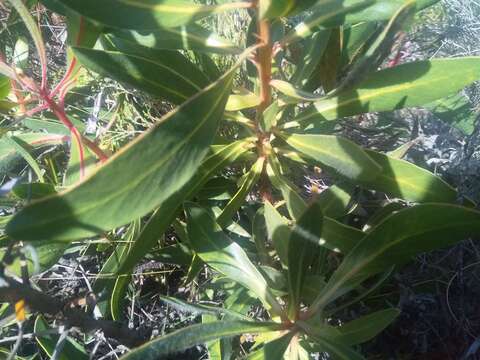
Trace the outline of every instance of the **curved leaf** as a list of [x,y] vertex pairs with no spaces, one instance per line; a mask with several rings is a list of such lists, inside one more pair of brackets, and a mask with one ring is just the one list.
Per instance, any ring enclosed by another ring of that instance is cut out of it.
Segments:
[[261,175],[263,168],[265,160],[264,158],[259,158],[252,167],[250,171],[246,175],[242,182],[241,186],[237,192],[227,204],[218,217],[217,222],[220,226],[224,227],[230,224],[235,213],[242,205],[246,197],[253,187],[258,181]]
[[150,32],[140,31],[128,31],[124,30],[114,31],[112,35],[119,38],[150,48],[172,50],[190,50],[223,54],[240,54],[242,50],[235,46],[227,40],[219,37],[208,30],[196,24],[192,24],[176,28],[166,28],[158,29]]
[[151,341],[131,351],[121,358],[121,360],[149,360],[158,359],[166,355],[184,350],[198,344],[202,344],[210,341],[238,335],[246,333],[258,333],[278,331],[282,329],[282,325],[277,323],[263,322],[233,321],[222,321],[220,322],[210,322],[192,325]]
[[465,57],[463,58],[441,59],[413,62],[382,70],[372,73],[369,78],[359,84],[355,89],[342,92],[331,98],[327,98],[318,102],[295,118],[296,122],[334,120],[340,118],[371,112],[391,111],[404,108],[426,105],[433,101],[456,93],[468,85],[480,78],[480,57]]
[[361,181],[360,184],[368,188],[381,191],[391,196],[397,197],[405,200],[417,202],[441,202],[452,203],[456,201],[457,197],[457,193],[455,189],[439,177],[424,169],[404,160],[394,158],[371,150],[366,150],[367,154],[378,164],[381,166],[382,170],[377,176],[369,181]]
[[[313,9],[311,14],[302,22],[295,27],[282,41],[285,44],[297,41],[310,35],[319,29],[330,28],[352,25],[357,23],[373,21],[384,21],[390,18],[405,4],[405,0],[319,0]],[[416,0],[416,9],[421,10],[438,2],[440,0]]]
[[480,230],[480,212],[459,206],[443,204],[425,204],[399,211],[388,217],[376,227],[371,230],[345,258],[338,269],[334,273],[312,307],[310,311],[314,312],[356,286],[364,280],[397,264],[403,264],[416,254],[455,244],[469,236],[477,235]]
[[366,181],[375,178],[380,172],[381,168],[375,161],[370,158],[364,150],[354,143],[342,137],[327,135],[307,135],[278,133],[289,145],[310,158],[334,170],[345,177],[359,181]]
[[117,51],[108,51],[77,47],[73,47],[74,54],[85,66],[102,75],[107,76],[158,97],[180,104],[198,92],[209,83],[205,75],[193,64],[178,52],[145,48],[141,52],[141,49],[128,49],[122,48]]
[[195,21],[212,14],[222,12],[228,10],[239,8],[238,4],[226,4],[206,6],[183,0],[100,0],[84,0],[80,1],[76,0],[55,0],[64,6],[102,24],[117,28],[125,29],[146,30],[158,29],[160,27],[178,27]]
[[189,235],[190,243],[196,253],[203,261],[216,270],[246,287],[258,296],[266,306],[271,307],[273,311],[278,315],[282,311],[280,306],[271,292],[266,281],[259,271],[251,262],[243,249],[236,243],[231,240],[226,236],[210,214],[204,209],[192,203],[188,203],[185,207],[187,218],[187,227]]
[[288,240],[288,274],[289,296],[289,315],[291,319],[297,320],[300,310],[300,306],[301,294],[307,274],[314,261],[320,261],[320,267],[325,259],[325,252],[319,252],[318,242],[322,233],[323,215],[321,208],[317,203],[312,203],[304,212],[297,222],[290,231],[290,236]]
[[12,238],[17,239],[38,241],[43,239],[69,241],[94,235],[125,224],[146,214],[155,208],[172,202],[179,203],[184,199],[186,194],[180,191],[193,177],[207,153],[223,114],[225,105],[230,91],[233,70],[219,80],[167,115],[149,131],[121,150],[78,185],[57,196],[52,196],[31,204],[16,214],[7,226],[6,231]]

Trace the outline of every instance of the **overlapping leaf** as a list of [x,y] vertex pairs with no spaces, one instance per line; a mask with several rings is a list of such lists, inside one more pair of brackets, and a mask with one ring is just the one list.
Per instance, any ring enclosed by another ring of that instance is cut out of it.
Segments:
[[210,341],[247,333],[259,333],[282,330],[282,325],[277,323],[265,322],[231,321],[223,321],[221,322],[211,322],[193,325],[173,332],[167,335],[153,340],[133,350],[121,358],[121,360],[135,360],[158,359],[166,355],[185,350],[195,345],[202,344]]
[[259,297],[267,307],[271,308],[278,316],[281,312],[281,308],[268,286],[266,281],[259,271],[251,262],[243,249],[236,243],[231,240],[226,236],[210,214],[204,209],[192,203],[186,204],[187,224],[189,238],[191,245],[199,257],[210,266],[249,289]]
[[459,206],[443,204],[425,204],[402,210],[393,214],[369,232],[347,256],[339,267],[334,273],[312,307],[312,311],[318,310],[369,277],[388,269],[393,265],[406,263],[413,255],[454,244],[469,236],[478,235],[480,228],[480,212]]
[[[438,59],[408,63],[376,72],[371,74],[369,78],[360,83],[355,89],[343,92],[331,98],[326,98],[317,102],[310,108],[299,115],[295,120],[299,122],[306,121],[316,121],[333,120],[344,117],[371,112],[393,111],[397,109],[427,105],[433,101],[456,93],[479,78],[480,70],[480,57],[464,57],[466,58]],[[446,81],[450,86],[445,86]]]
[[354,143],[342,137],[326,135],[312,135],[290,134],[280,133],[280,135],[287,143],[300,152],[319,163],[328,167],[347,178],[359,181],[367,181],[373,178],[380,173],[381,168],[377,163],[368,156],[366,152]]
[[143,47],[131,47],[128,43],[115,41],[116,50],[112,51],[106,50],[99,50],[77,47],[72,48],[74,53],[81,63],[99,74],[107,76],[158,97],[180,104],[198,92],[209,83],[207,77],[192,63],[179,53],[172,51],[151,49]]
[[206,29],[196,24],[192,24],[176,28],[165,28],[149,32],[129,31],[124,30],[115,31],[111,34],[126,41],[130,41],[143,46],[151,48],[170,50],[178,50],[182,49],[223,54],[239,54],[243,51],[235,46],[227,40],[220,37]]
[[82,15],[107,26],[124,29],[147,30],[157,29],[160,27],[178,27],[195,21],[212,14],[238,8],[239,6],[235,4],[205,5],[196,4],[190,1],[182,0],[104,0],[100,1],[94,0],[83,0],[80,2],[76,0],[48,0],[52,2],[57,2],[67,8],[77,12]]
[[119,152],[83,182],[62,194],[50,197],[26,207],[15,216],[7,226],[7,232],[13,239],[32,240],[38,241],[43,239],[69,241],[94,235],[125,224],[144,215],[155,208],[174,201],[178,204],[184,199],[185,193],[179,192],[194,175],[208,151],[223,113],[231,85],[232,71],[188,101],[167,115],[149,131],[138,138]]
[[[297,41],[310,35],[320,28],[332,28],[351,25],[358,23],[370,21],[384,21],[390,18],[405,4],[404,0],[321,0],[317,2],[310,15],[282,40],[283,43],[289,43]],[[416,10],[420,10],[436,3],[439,0],[416,0]]]

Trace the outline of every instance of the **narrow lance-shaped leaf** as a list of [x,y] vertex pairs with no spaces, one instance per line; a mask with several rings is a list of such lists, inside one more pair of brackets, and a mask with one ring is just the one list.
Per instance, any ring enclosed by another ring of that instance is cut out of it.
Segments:
[[291,84],[285,81],[281,80],[272,80],[270,83],[273,87],[282,93],[290,98],[297,100],[299,102],[314,102],[322,99],[325,95],[317,95],[297,88]]
[[[42,68],[42,80],[46,82],[46,67],[48,63],[46,55],[45,46],[43,40],[42,34],[35,21],[31,15],[28,9],[25,5],[21,0],[8,0],[15,9],[19,14],[33,39],[40,61]],[[6,75],[10,77],[12,76]]]
[[267,201],[264,208],[264,213],[268,236],[272,242],[275,249],[276,250],[281,262],[285,265],[289,264],[288,263],[288,243],[290,236],[290,229],[288,225],[288,221],[275,209],[271,203]]
[[281,307],[270,290],[265,279],[258,270],[251,262],[245,252],[239,245],[228,238],[209,213],[204,209],[192,203],[186,204],[187,224],[187,228],[191,245],[197,254],[203,261],[216,270],[246,287],[258,296],[267,307],[271,308],[276,315],[280,315],[282,311]]
[[[171,200],[164,203],[152,216],[137,239],[136,239],[128,256],[120,269],[120,273],[129,273],[133,268],[154,245],[171,224],[181,205],[174,197]],[[223,146],[205,160],[191,180],[184,186],[180,192],[184,194],[184,199],[189,199],[215,174],[229,164],[233,162],[254,145],[248,140],[240,140],[229,145]]]
[[[307,273],[315,258],[320,258],[324,253],[319,252],[318,244],[322,231],[323,215],[320,207],[317,203],[313,203],[305,211],[298,221],[291,230],[288,242],[288,273],[289,295],[289,317],[294,320],[297,320],[300,310],[301,293]],[[323,262],[324,258],[319,260]]]
[[345,258],[338,269],[334,273],[321,293],[312,306],[310,312],[313,313],[353,288],[369,277],[388,269],[393,265],[405,263],[416,254],[455,244],[469,236],[478,235],[480,228],[480,212],[459,206],[443,204],[425,204],[399,211],[390,216],[367,234],[363,239]]
[[456,190],[438,176],[405,160],[398,159],[370,150],[366,150],[367,154],[377,163],[381,166],[382,170],[376,177],[368,181],[360,181],[360,184],[367,188],[384,192],[391,196],[397,197],[405,200],[417,202],[440,202],[453,203],[457,198],[457,194]]
[[256,350],[248,355],[245,360],[276,360],[283,359],[286,351],[289,345],[292,338],[295,334],[292,332],[282,335],[275,339],[265,343],[259,350]]
[[[311,13],[306,19],[295,27],[282,41],[285,44],[297,41],[310,35],[315,31],[326,28],[333,28],[351,25],[358,23],[372,21],[384,21],[389,19],[405,4],[405,0],[368,0],[364,1],[358,0],[319,0],[316,4]],[[438,2],[440,0],[416,0],[416,6],[417,10],[421,10]]]
[[346,89],[349,89],[366,78],[372,71],[376,71],[385,59],[390,55],[393,45],[397,39],[398,34],[413,17],[416,9],[416,0],[408,0],[392,17],[381,34],[378,36],[362,58],[357,61],[338,87],[333,92],[337,94]]
[[366,181],[374,178],[380,172],[381,168],[375,161],[370,158],[364,150],[354,143],[349,140],[338,136],[324,135],[309,135],[278,133],[289,145],[310,158],[334,170],[341,175],[353,180],[362,181]]
[[174,201],[178,203],[184,200],[185,192],[179,192],[194,175],[207,153],[221,119],[231,86],[233,71],[230,71],[217,82],[208,87],[190,100],[167,115],[150,130],[117,153],[83,182],[58,196],[49,197],[28,206],[18,213],[8,224],[6,231],[13,239],[32,240],[38,241],[43,239],[69,241],[94,235],[125,224],[146,214],[155,208]]
[[174,50],[190,50],[213,53],[226,54],[239,54],[243,51],[231,43],[227,40],[220,37],[206,29],[196,24],[175,28],[164,28],[145,33],[145,31],[129,31],[123,30],[113,31],[112,35],[127,41],[130,41],[143,46],[159,49]]
[[236,94],[230,95],[229,99],[226,106],[226,111],[237,111],[258,106],[261,102],[260,97],[255,94],[248,92],[244,94]]
[[[212,14],[247,6],[244,2],[242,7],[237,3],[214,5],[204,5],[192,3],[191,1],[179,0],[104,0],[100,1],[94,0],[83,0],[80,2],[76,0],[56,0],[66,7],[102,24],[121,29],[150,30],[157,29],[160,27],[178,27],[195,21]],[[111,13],[114,8],[114,14]]]
[[366,342],[372,339],[378,335],[400,315],[400,311],[397,309],[387,309],[378,311],[348,322],[337,328],[339,332],[339,336],[335,339],[342,343],[351,346]]
[[[357,229],[343,224],[325,216],[323,219],[323,229],[321,237],[318,241],[318,245],[329,249],[336,252],[340,252],[346,254],[363,238],[364,233]],[[294,185],[285,180],[279,171],[278,161],[274,161],[274,157],[270,157],[267,167],[267,173],[268,173],[273,185],[281,190],[291,217],[298,220],[308,206],[295,189]],[[272,239],[279,255],[282,260],[282,253],[286,254],[286,250],[282,250],[288,245],[288,240]],[[270,238],[273,230],[276,233],[275,229],[281,225],[281,217],[275,216],[275,218],[271,218],[272,224],[272,230],[268,230]],[[287,231],[282,228],[278,235],[281,236]],[[270,212],[271,216],[276,214]]]
[[264,166],[265,158],[261,157],[255,163],[245,177],[238,191],[228,203],[222,211],[222,213],[218,216],[217,221],[220,226],[224,227],[228,225],[231,221],[235,213],[241,206],[244,202],[245,198],[252,189],[257,182],[261,175]]
[[466,58],[442,59],[436,59],[428,61],[420,61],[405,64],[372,73],[369,78],[359,84],[356,89],[345,91],[333,97],[318,101],[311,107],[300,114],[295,120],[296,122],[333,120],[345,117],[371,112],[390,111],[405,108],[426,105],[433,101],[456,93],[473,82],[480,78],[480,57],[464,57]]
[[327,47],[331,33],[330,30],[315,32],[306,42],[302,60],[298,65],[289,81],[292,85],[301,89],[306,85],[317,68],[324,54],[324,52]]
[[123,42],[121,48],[117,40],[115,51],[99,50],[77,47],[72,48],[74,53],[81,63],[99,74],[107,76],[158,97],[180,104],[198,92],[209,83],[205,75],[192,63],[186,57],[175,51],[159,50],[139,47],[135,48],[127,47]]
[[158,359],[166,355],[185,350],[195,345],[202,344],[210,341],[247,333],[260,333],[282,330],[282,325],[277,323],[265,322],[233,321],[222,321],[220,322],[211,322],[189,326],[153,340],[131,351],[121,358],[121,360],[151,360]]

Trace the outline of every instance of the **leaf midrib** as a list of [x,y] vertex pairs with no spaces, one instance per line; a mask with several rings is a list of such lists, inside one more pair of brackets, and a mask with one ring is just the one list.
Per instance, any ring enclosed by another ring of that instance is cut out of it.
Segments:
[[[76,211],[72,211],[71,213],[64,213],[63,216],[58,216],[54,218],[48,218],[42,222],[37,222],[34,226],[30,226],[29,229],[33,229],[68,218],[72,216],[77,216],[85,213],[114,199],[131,190],[154,172],[166,162],[176,155],[178,149],[182,147],[196,134],[200,127],[202,127],[216,109],[219,103],[228,91],[228,87],[221,92],[221,96],[218,97],[214,104],[205,117],[194,129],[191,133],[184,138],[163,160],[150,167],[136,178],[138,179],[131,182],[126,186],[115,192],[112,192],[110,196],[105,196],[101,200],[94,203],[91,202],[86,206]],[[110,163],[119,157],[129,149],[125,149],[117,157],[111,158]],[[179,109],[176,110],[167,121],[172,119],[173,116],[177,113]],[[63,194],[65,196],[77,188],[73,188],[73,189]],[[93,173],[89,179],[93,178],[96,173]],[[58,195],[55,199],[59,199]],[[134,143],[129,148],[136,144]]]

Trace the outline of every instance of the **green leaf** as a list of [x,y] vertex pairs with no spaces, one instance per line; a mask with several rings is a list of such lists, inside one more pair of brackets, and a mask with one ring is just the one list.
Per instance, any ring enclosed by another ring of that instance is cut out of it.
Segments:
[[272,242],[275,249],[281,261],[284,265],[288,265],[288,243],[290,235],[290,229],[288,225],[288,221],[276,210],[270,202],[266,201],[264,207],[264,213],[268,236]]
[[[63,186],[70,186],[76,183],[81,180],[80,157],[80,153],[79,149],[78,142],[72,141],[70,145],[70,156],[64,179]],[[97,164],[97,160],[95,156],[89,148],[83,145],[83,163],[84,167],[85,175],[87,175],[94,171]]]
[[188,203],[185,207],[187,218],[187,227],[191,246],[197,254],[203,261],[216,270],[249,289],[259,297],[267,307],[272,308],[272,311],[278,315],[282,311],[280,306],[271,292],[266,281],[258,270],[251,262],[242,248],[226,236],[210,214],[204,209],[192,203]]
[[160,295],[161,300],[172,307],[181,311],[192,312],[190,313],[205,315],[205,314],[219,316],[223,315],[240,320],[250,320],[245,316],[232,310],[223,308],[200,304],[194,304],[183,301],[172,297]]
[[444,122],[463,132],[465,135],[472,135],[475,129],[475,125],[477,116],[473,105],[465,94],[460,93],[443,99],[438,100],[424,107],[433,113],[437,117]]
[[173,332],[165,336],[153,340],[131,351],[121,358],[123,360],[149,360],[158,359],[166,355],[185,350],[195,345],[205,343],[210,341],[238,335],[246,333],[260,333],[282,330],[282,325],[277,323],[265,322],[229,321],[222,321],[220,322],[211,322],[200,324],[196,324]]
[[325,51],[329,42],[331,33],[328,29],[327,31],[320,31],[313,34],[306,42],[302,60],[295,70],[290,80],[293,86],[303,89],[304,87],[309,81],[313,73],[314,73],[323,57]]
[[16,151],[28,164],[32,169],[40,182],[44,182],[43,173],[34,157],[32,156],[30,148],[28,144],[24,142],[20,139],[13,136],[8,136],[8,135],[4,137],[4,140],[12,146]]
[[342,326],[336,328],[339,332],[339,337],[335,339],[337,341],[346,345],[351,346],[366,342],[372,339],[378,335],[400,315],[400,311],[396,309],[384,309],[359,318],[342,325]]
[[12,192],[15,196],[21,199],[30,201],[31,200],[39,199],[46,196],[51,195],[56,193],[55,187],[49,183],[25,183],[21,184],[17,184],[13,187]]
[[238,94],[230,95],[227,103],[226,110],[229,111],[237,111],[258,106],[261,102],[260,97],[252,93],[248,93],[242,94]]
[[296,0],[259,0],[259,17],[262,19],[272,19],[285,16],[295,7]]
[[367,0],[363,1],[355,0],[320,0],[317,3],[311,15],[307,17],[304,21],[299,24],[281,40],[282,45],[290,44],[301,39],[309,36],[320,29],[335,28],[348,23],[349,15],[357,13],[361,10],[368,9],[368,7],[375,3],[375,0]]
[[0,99],[4,99],[5,98],[9,95],[11,87],[10,84],[10,80],[8,77],[0,75]]
[[100,3],[96,0],[83,0],[80,2],[76,0],[57,0],[66,7],[102,24],[121,29],[150,30],[157,29],[160,27],[178,27],[195,21],[212,14],[234,9],[239,8],[237,4],[233,3],[229,4],[213,5],[206,6],[183,0],[102,0]]
[[378,36],[362,58],[355,62],[353,66],[341,83],[334,91],[337,94],[343,90],[351,88],[369,76],[372,71],[376,71],[386,58],[391,54],[392,48],[397,39],[398,34],[412,19],[415,13],[416,7],[416,0],[407,0],[392,17],[382,32]]
[[317,244],[321,236],[322,231],[323,217],[321,207],[316,203],[312,203],[305,211],[291,230],[288,242],[288,263],[289,307],[289,315],[291,319],[296,320],[300,312],[301,294],[308,271],[313,262],[319,258],[323,265],[324,258],[319,253],[319,248]]
[[343,31],[344,40],[344,44],[342,52],[342,67],[344,67],[355,62],[355,60],[364,54],[372,40],[374,36],[379,30],[379,24],[376,22],[364,22],[351,26]]
[[[56,359],[61,360],[66,360],[77,359],[79,360],[88,359],[89,357],[84,348],[78,343],[73,339],[68,336],[59,355]],[[57,342],[60,335],[49,334],[51,335],[45,335],[37,336],[36,339],[38,343],[48,356],[51,357],[55,351]],[[51,330],[51,329],[42,317],[38,316],[35,321],[34,328],[35,333],[41,333],[47,330]]]
[[18,133],[13,133],[0,139],[0,174],[4,174],[4,175],[14,168],[19,162],[21,158],[20,154],[18,152],[18,147],[7,136],[13,136],[16,140],[27,148],[32,149],[38,149],[43,147],[62,144],[68,140],[68,136],[54,134],[36,133],[30,133],[26,132],[22,134]]
[[[173,221],[182,203],[174,197],[169,201],[165,202],[152,216],[133,245],[133,246],[120,270],[121,273],[129,273],[134,267],[143,257],[151,249]],[[212,176],[246,152],[249,147],[253,146],[249,140],[240,140],[216,150],[214,154],[205,159],[200,168],[190,181],[178,192],[183,194],[185,199],[190,199]],[[187,263],[190,263],[190,258]]]
[[[389,20],[405,3],[405,0],[368,0],[364,1],[358,0],[319,0],[312,10],[312,14],[308,16],[305,20],[296,26],[282,41],[284,44],[297,41],[310,35],[319,29],[332,28],[351,25],[362,22],[379,21]],[[416,6],[417,10],[421,10],[438,2],[440,0],[416,0]]]
[[126,30],[113,31],[112,35],[126,41],[130,41],[143,46],[156,49],[175,50],[190,50],[213,53],[226,54],[240,54],[242,50],[235,46],[227,40],[220,37],[199,25],[194,24],[189,25],[176,28],[166,28],[158,29],[150,32],[140,31],[124,31]]
[[108,51],[74,47],[73,52],[80,62],[94,71],[104,76],[108,76],[118,81],[125,83],[150,94],[173,102],[178,104],[183,102],[198,92],[209,83],[205,75],[183,55],[174,51],[139,48],[123,47],[119,49],[115,51]]
[[425,204],[399,211],[388,217],[376,227],[371,230],[345,258],[338,269],[334,273],[310,310],[312,313],[322,308],[328,303],[334,300],[366,279],[389,268],[394,265],[406,263],[412,257],[418,254],[454,244],[470,236],[476,235],[480,229],[480,212],[459,206],[443,204]]
[[106,288],[109,294],[113,288],[116,281],[116,276],[120,267],[128,253],[141,228],[141,222],[138,220],[134,220],[130,225],[122,238],[122,242],[119,242],[115,247],[112,253],[104,263],[100,271],[96,277],[93,289],[94,293],[99,293]]
[[[26,27],[32,38],[35,45],[42,69],[42,80],[46,82],[46,68],[48,63],[47,60],[46,52],[41,31],[37,25],[37,23],[30,14],[29,10],[21,0],[8,0],[18,13],[22,19]],[[10,76],[6,74],[5,75]]]
[[[30,275],[31,275],[43,272],[49,269],[58,262],[58,261],[63,255],[68,245],[69,244],[46,241],[39,243],[35,243],[34,246],[27,246],[23,248],[27,262],[27,268]],[[12,263],[5,266],[7,272],[21,277],[22,272],[21,259],[17,256]],[[0,258],[3,258],[6,252],[6,248],[0,248]]]
[[357,145],[349,140],[341,137],[328,135],[308,135],[279,133],[280,136],[291,146],[300,152],[319,163],[324,165],[334,170],[341,175],[357,181],[367,181],[375,178],[379,173],[381,169],[379,165],[367,155],[365,151]]
[[[335,185],[333,185],[328,188],[324,190],[317,196],[315,200],[322,208],[324,215],[333,218],[340,218],[346,215],[350,206],[351,201],[352,197],[349,193],[340,187]],[[354,189],[349,189],[350,192]]]
[[246,197],[250,192],[260,177],[263,170],[265,159],[262,157],[255,162],[250,170],[246,175],[242,181],[242,184],[237,192],[228,203],[217,218],[217,223],[222,227],[228,226],[231,222],[234,215],[244,202]]
[[158,207],[179,203],[185,199],[185,192],[179,192],[194,176],[208,152],[209,146],[215,134],[230,91],[233,70],[216,82],[185,103],[168,114],[150,130],[122,149],[84,181],[60,195],[47,198],[30,205],[15,215],[5,229],[13,239],[32,240],[38,241],[43,239],[69,241],[92,236],[125,224],[144,215]]
[[299,102],[314,102],[322,99],[325,95],[318,95],[296,88],[291,84],[285,81],[281,80],[272,80],[270,83],[272,87],[273,87],[285,95]]
[[358,353],[351,349],[350,347],[346,346],[341,343],[328,339],[322,336],[313,335],[309,333],[310,338],[314,340],[319,346],[315,350],[319,352],[327,352],[333,359],[338,360],[365,360],[365,358]]
[[298,219],[302,214],[306,207],[304,200],[302,199],[296,186],[296,185],[289,181],[283,174],[283,170],[281,165],[278,159],[274,154],[270,154],[268,163],[266,169],[268,175],[271,182],[274,187],[281,191],[283,197],[286,202],[287,208],[290,215],[293,219]]
[[382,170],[376,177],[367,181],[359,181],[365,187],[386,193],[391,196],[397,197],[405,200],[417,202],[442,202],[451,203],[455,202],[457,198],[457,191],[436,175],[407,161],[393,158],[383,154],[369,150],[366,150],[367,153],[375,162],[381,166]]
[[246,358],[248,360],[278,360],[282,359],[289,345],[292,338],[295,334],[293,332],[289,332],[289,333],[282,335],[277,338],[266,343],[259,349],[249,354]]
[[298,116],[295,121],[299,122],[308,121],[319,121],[332,120],[365,113],[397,110],[397,109],[427,105],[433,101],[456,93],[468,85],[480,78],[480,57],[464,57],[466,58],[438,59],[427,61],[421,61],[404,64],[372,73],[369,78],[359,84],[356,89],[345,91],[333,97],[319,101]]

